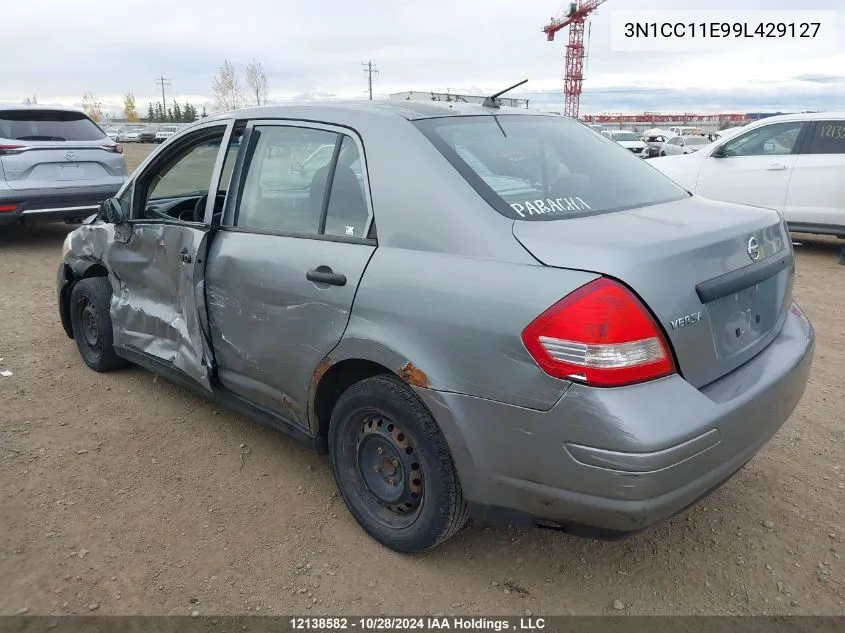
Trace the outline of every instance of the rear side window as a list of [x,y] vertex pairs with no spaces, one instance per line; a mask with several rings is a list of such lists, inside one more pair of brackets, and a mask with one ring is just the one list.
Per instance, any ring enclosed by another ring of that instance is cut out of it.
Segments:
[[835,121],[821,121],[817,122],[813,131],[806,150],[801,152],[805,154],[841,154],[845,153],[845,121],[841,120]]
[[684,190],[616,142],[595,133],[578,122],[564,117],[520,115],[452,117],[418,121],[414,123],[490,205],[507,217],[520,220],[553,220],[612,212],[673,201],[690,196]]
[[27,110],[0,111],[0,137],[11,140],[30,141],[93,141],[107,138],[106,134],[91,120],[80,112],[47,110]]
[[319,235],[352,238],[365,238],[369,214],[361,157],[357,144],[350,136],[326,130],[290,126],[270,125],[255,127],[252,134],[252,156],[248,166],[235,222],[237,227],[300,235],[304,237]]

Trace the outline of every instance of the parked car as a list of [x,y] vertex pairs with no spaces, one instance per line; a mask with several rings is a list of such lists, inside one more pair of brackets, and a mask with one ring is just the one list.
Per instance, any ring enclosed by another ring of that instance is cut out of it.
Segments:
[[105,128],[105,132],[109,139],[113,141],[118,142],[118,137],[121,131],[120,128]]
[[112,141],[101,128],[82,112],[71,108],[0,105],[0,225],[23,222],[64,220],[75,221],[96,213],[100,202],[116,193],[128,176],[122,146]]
[[623,130],[604,130],[602,133],[622,146],[640,157],[647,157],[647,144],[635,132]]
[[179,126],[175,125],[161,125],[155,133],[155,143],[161,143],[173,136],[179,130]]
[[[371,537],[400,552],[420,552],[455,535],[469,516],[605,536],[629,534],[679,512],[740,470],[785,422],[803,394],[813,357],[814,330],[793,299],[794,255],[784,222],[775,211],[707,200],[691,195],[628,151],[571,119],[521,108],[405,102],[268,106],[212,116],[161,145],[92,221],[68,234],[57,276],[60,321],[89,367],[102,373],[134,362],[300,439],[329,456],[336,483],[352,515]],[[324,144],[333,146],[305,189],[289,156],[305,155]]]
[[126,128],[120,131],[116,138],[116,142],[125,143],[139,142],[139,134],[146,129],[142,126],[127,126]]
[[690,191],[714,199],[772,208],[783,214],[791,230],[796,231],[845,237],[845,180],[841,176],[845,169],[845,113],[826,112],[793,114],[769,117],[742,127],[725,131],[722,139],[691,155],[655,159],[651,164]]
[[143,128],[138,131],[137,142],[142,143],[156,143],[156,132],[153,130],[147,128]]
[[673,136],[670,132],[656,128],[652,128],[642,133],[641,138],[648,147],[645,157],[650,158],[657,157],[660,153],[661,147],[667,140]]
[[686,154],[695,152],[713,142],[707,136],[691,136],[675,136],[670,138],[660,145],[659,156]]
[[701,129],[696,127],[682,126],[671,127],[669,131],[673,134],[677,136],[700,136],[704,135]]

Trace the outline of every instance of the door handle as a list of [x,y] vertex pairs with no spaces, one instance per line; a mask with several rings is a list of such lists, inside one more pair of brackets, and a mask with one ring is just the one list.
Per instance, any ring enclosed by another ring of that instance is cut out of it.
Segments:
[[190,263],[194,260],[193,259],[191,254],[186,248],[181,251],[180,256],[181,254],[181,261],[184,263]]
[[768,166],[766,170],[783,170],[787,169],[786,165],[777,163]]
[[306,279],[315,283],[323,283],[338,286],[344,286],[347,282],[345,275],[336,273],[335,274],[329,266],[318,266],[317,268],[306,271]]

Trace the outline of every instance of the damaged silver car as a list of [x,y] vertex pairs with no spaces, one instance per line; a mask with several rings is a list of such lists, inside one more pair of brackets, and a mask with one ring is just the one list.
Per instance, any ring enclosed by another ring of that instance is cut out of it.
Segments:
[[260,423],[285,431],[329,455],[337,485],[352,515],[371,537],[400,552],[420,552],[453,536],[471,516],[605,537],[631,534],[681,511],[737,473],[783,425],[803,395],[813,357],[814,330],[792,297],[795,260],[785,224],[775,211],[706,200],[691,195],[616,143],[567,118],[500,106],[495,102],[482,105],[405,102],[268,106],[208,118],[177,133],[153,152],[95,218],[68,235],[57,275],[61,322],[89,368],[104,372],[133,363],[209,396]]

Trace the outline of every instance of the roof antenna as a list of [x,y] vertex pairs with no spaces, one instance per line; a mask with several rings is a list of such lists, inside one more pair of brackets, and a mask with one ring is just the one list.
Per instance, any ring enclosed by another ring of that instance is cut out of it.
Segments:
[[529,79],[525,79],[501,91],[490,96],[486,97],[483,103],[483,107],[494,108],[498,109],[500,105],[497,98],[513,89],[526,83]]

